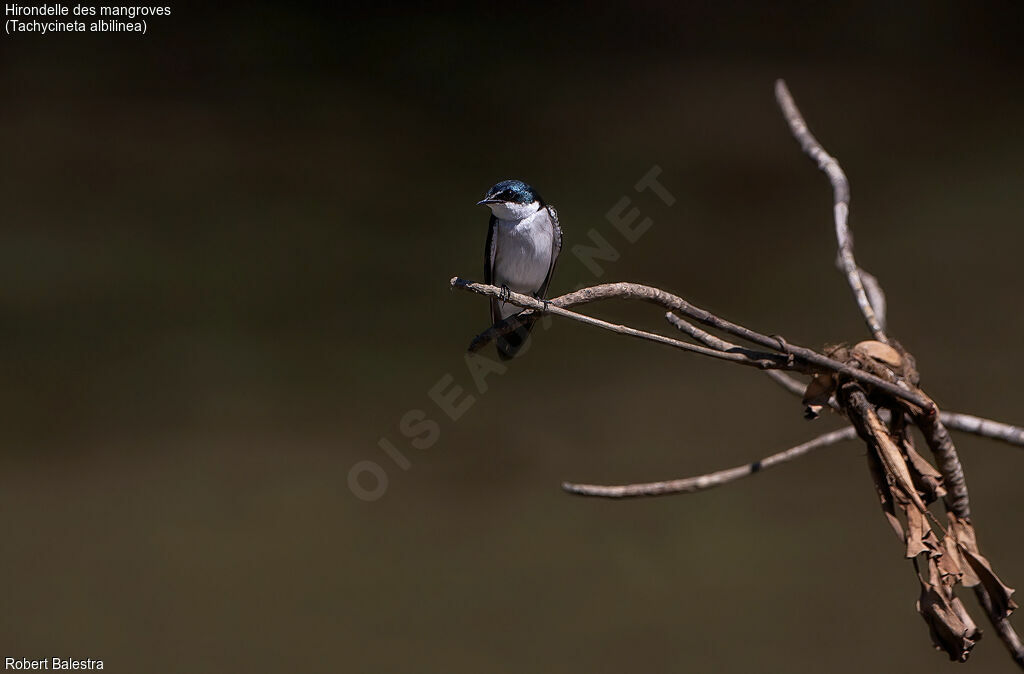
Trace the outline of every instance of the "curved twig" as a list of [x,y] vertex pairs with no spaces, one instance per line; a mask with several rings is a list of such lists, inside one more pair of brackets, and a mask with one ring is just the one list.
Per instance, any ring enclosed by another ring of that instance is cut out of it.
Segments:
[[[784,81],[780,78],[776,83],[775,92],[778,103],[793,135],[804,151],[828,177],[833,188],[834,204],[834,220],[842,267],[863,316],[875,339],[884,343],[889,343],[882,324],[871,303],[853,253],[853,239],[848,224],[850,193],[847,179],[837,160],[826,152],[809,130]],[[876,280],[874,286],[879,287]]]
[[809,441],[751,463],[703,475],[659,482],[619,485],[596,485],[565,482],[561,487],[567,492],[584,496],[615,498],[650,496],[697,492],[725,484],[795,459],[818,449],[856,438],[856,430],[851,426],[821,435]]

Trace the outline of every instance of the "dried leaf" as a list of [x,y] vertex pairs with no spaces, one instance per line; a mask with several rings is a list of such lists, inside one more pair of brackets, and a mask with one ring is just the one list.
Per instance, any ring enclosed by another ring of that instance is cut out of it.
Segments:
[[902,542],[906,542],[906,534],[900,521],[895,513],[894,500],[887,481],[884,476],[884,472],[877,454],[872,448],[867,453],[870,472],[875,485],[883,512],[897,537]]
[[874,340],[867,340],[859,343],[854,346],[853,351],[863,354],[892,368],[897,370],[903,367],[904,361],[903,356],[895,349],[891,346]]
[[933,540],[934,535],[926,520],[925,513],[908,505],[903,508],[907,518],[906,552],[905,557],[910,558],[916,557],[920,553],[935,549],[938,541],[929,541],[930,545],[926,541],[930,535]]
[[977,626],[972,622],[966,624],[963,619],[971,620],[957,598],[948,601],[933,587],[922,585],[922,592],[917,604],[917,609],[928,625],[933,643],[937,649],[945,651],[951,660],[963,662],[967,660],[978,636]]
[[936,469],[916,451],[910,442],[902,443],[904,452],[907,457],[911,471],[911,477],[916,488],[923,493],[925,502],[930,504],[946,494],[941,473]]
[[981,584],[989,594],[998,617],[1007,619],[1017,606],[1016,602],[1012,599],[1013,589],[1005,585],[993,571],[987,559],[961,545],[960,550],[964,558],[978,577]]
[[834,393],[836,386],[836,381],[834,376],[829,374],[817,374],[809,383],[805,391],[803,399],[803,403],[805,407],[805,417],[809,419],[814,419],[818,417],[822,409],[828,405],[830,397]]
[[962,581],[964,575],[963,570],[962,557],[953,536],[945,535],[942,541],[942,553],[936,560],[937,571],[940,575],[943,582],[948,585],[952,585]]
[[915,488],[909,470],[901,452],[876,414],[872,411],[867,416],[869,430],[876,441],[879,457],[888,479],[893,486],[898,489],[917,507],[922,511],[927,510]]
[[805,392],[803,399],[804,404],[816,403],[821,404],[827,404],[836,387],[836,382],[834,376],[830,374],[816,374],[809,383]]
[[917,609],[929,627],[932,640],[936,648],[947,653],[951,660],[963,662],[967,660],[973,647],[981,635],[977,627],[958,598],[952,593],[952,587],[941,582],[935,559],[929,560],[930,578],[928,582],[921,579],[921,594],[917,604]]
[[960,550],[961,545],[968,550],[976,553],[978,550],[975,531],[972,524],[968,521],[958,517],[953,512],[947,512],[947,518],[949,522],[947,539],[951,534],[953,540],[950,546],[951,550],[950,554],[957,557],[962,574],[961,583],[966,587],[974,587],[981,582],[979,578],[970,565],[964,558]]

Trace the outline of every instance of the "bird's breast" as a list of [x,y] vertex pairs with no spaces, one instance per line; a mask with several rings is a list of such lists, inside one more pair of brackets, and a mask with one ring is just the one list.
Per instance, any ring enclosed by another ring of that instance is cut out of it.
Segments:
[[494,269],[495,284],[504,284],[514,291],[529,294],[539,290],[547,275],[551,264],[553,244],[553,228],[549,218],[540,216],[543,211],[533,217],[518,221],[497,220]]

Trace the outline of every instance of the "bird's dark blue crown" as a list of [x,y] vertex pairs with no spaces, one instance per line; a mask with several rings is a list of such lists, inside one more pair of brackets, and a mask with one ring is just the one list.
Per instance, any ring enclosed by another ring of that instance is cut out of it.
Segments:
[[540,197],[531,186],[524,182],[519,180],[505,180],[496,184],[488,190],[485,199],[492,199],[521,204],[528,204],[534,201],[541,201]]

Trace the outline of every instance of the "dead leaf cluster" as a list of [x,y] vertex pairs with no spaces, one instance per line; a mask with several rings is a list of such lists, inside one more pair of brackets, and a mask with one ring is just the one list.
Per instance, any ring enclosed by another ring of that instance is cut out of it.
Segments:
[[[825,377],[818,375],[810,384],[804,398],[805,405],[824,405],[830,401],[847,416],[868,448],[867,459],[883,513],[904,547],[904,556],[913,562],[921,586],[917,608],[928,626],[933,644],[955,661],[965,661],[982,633],[956,594],[956,587],[978,588],[990,598],[992,622],[1006,620],[1017,606],[1011,597],[1014,591],[1002,582],[978,549],[976,533],[970,519],[957,513],[955,500],[944,500],[948,493],[943,474],[916,450],[913,429],[921,415],[904,401],[887,400],[876,392],[866,391],[861,384],[836,375]],[[832,347],[828,355],[852,366],[862,367],[890,382],[917,390],[918,376],[911,356],[900,348],[869,340],[850,348],[844,346]],[[946,506],[945,526],[928,507],[941,499]],[[932,432],[933,424],[921,424],[918,428],[923,433]],[[941,446],[941,442],[928,442],[931,447]],[[888,424],[882,420],[882,413],[889,418]]]

